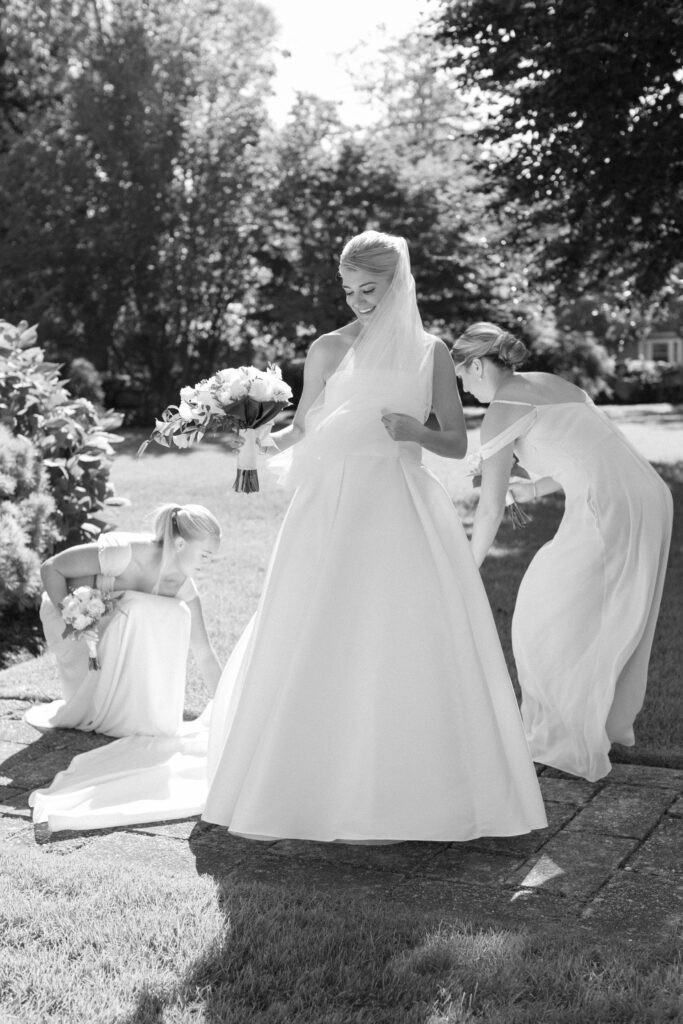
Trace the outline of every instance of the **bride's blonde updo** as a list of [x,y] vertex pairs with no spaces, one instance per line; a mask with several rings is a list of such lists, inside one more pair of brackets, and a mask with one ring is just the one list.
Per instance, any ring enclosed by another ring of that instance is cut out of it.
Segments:
[[452,349],[452,356],[456,363],[469,363],[475,358],[489,358],[501,366],[513,369],[524,362],[529,353],[525,344],[510,333],[492,323],[486,322],[478,322],[469,327],[455,342]]
[[401,239],[396,236],[373,230],[368,230],[350,239],[343,248],[339,262],[340,272],[343,268],[354,271],[362,271],[375,275],[393,274],[398,263]]

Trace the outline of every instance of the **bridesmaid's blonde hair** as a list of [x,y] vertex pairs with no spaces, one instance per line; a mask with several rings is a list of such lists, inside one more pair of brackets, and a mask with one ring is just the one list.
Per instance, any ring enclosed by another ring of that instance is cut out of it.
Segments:
[[373,230],[368,230],[350,239],[345,245],[342,251],[339,262],[339,269],[358,270],[374,275],[383,274],[393,274],[398,263],[400,248],[400,239],[396,236]]
[[452,355],[455,362],[468,364],[475,358],[490,358],[503,367],[513,368],[523,363],[529,354],[526,345],[507,331],[490,322],[478,322],[469,327],[455,342],[452,348]]
[[154,512],[153,527],[156,542],[162,545],[162,554],[159,577],[161,579],[172,556],[173,541],[177,536],[187,541],[195,540],[207,535],[221,539],[221,527],[215,516],[204,506],[193,504],[182,505],[168,503],[158,507]]

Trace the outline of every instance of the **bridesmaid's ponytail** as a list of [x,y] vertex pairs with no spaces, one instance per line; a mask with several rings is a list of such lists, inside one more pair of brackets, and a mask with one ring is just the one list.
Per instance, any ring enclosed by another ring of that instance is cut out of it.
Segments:
[[156,508],[153,524],[155,540],[163,548],[157,585],[165,573],[173,557],[173,542],[178,536],[187,541],[201,538],[206,535],[214,536],[221,540],[221,527],[215,516],[204,506],[192,504],[182,505],[168,503]]

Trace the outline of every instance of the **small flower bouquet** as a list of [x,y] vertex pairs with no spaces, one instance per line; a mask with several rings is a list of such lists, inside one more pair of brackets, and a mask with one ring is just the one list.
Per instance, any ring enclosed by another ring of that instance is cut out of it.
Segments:
[[98,634],[97,626],[104,615],[113,609],[116,602],[113,598],[103,595],[99,589],[82,585],[69,594],[61,603],[61,613],[66,625],[62,637],[85,641],[89,655],[89,669],[97,671],[100,667],[97,655]]
[[[507,489],[505,502],[506,511],[514,529],[523,528],[531,521],[529,517],[517,503],[510,489]],[[483,462],[481,454],[477,452],[466,458],[470,468],[470,473],[473,487],[480,487],[482,482],[482,466]],[[525,479],[529,479],[529,474],[519,463],[515,456],[510,476],[515,476]]]
[[168,406],[156,421],[151,437],[141,445],[137,455],[141,456],[152,440],[166,447],[186,448],[201,440],[206,433],[237,432],[245,439],[238,453],[237,470],[234,491],[253,492],[260,490],[256,465],[256,440],[268,432],[276,415],[290,403],[292,396],[291,388],[283,381],[279,367],[271,363],[266,371],[246,366],[220,370],[207,380],[203,380],[193,387],[187,386],[181,389],[179,406]]

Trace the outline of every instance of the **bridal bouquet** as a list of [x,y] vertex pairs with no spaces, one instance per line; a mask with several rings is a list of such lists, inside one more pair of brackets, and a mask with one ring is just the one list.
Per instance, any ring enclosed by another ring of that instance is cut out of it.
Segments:
[[97,655],[98,634],[97,627],[102,617],[114,607],[116,599],[103,595],[99,589],[87,586],[82,586],[77,588],[63,599],[60,606],[62,617],[66,625],[62,634],[63,638],[71,637],[76,640],[85,640],[89,655],[89,669],[97,671],[100,667]]
[[188,386],[181,388],[179,405],[167,407],[155,422],[155,427],[149,439],[142,444],[137,454],[141,456],[152,440],[166,447],[186,448],[201,440],[206,433],[237,432],[245,440],[238,453],[236,478],[234,484],[234,491],[253,492],[260,490],[256,465],[256,440],[268,432],[276,415],[290,403],[292,396],[291,388],[283,381],[279,367],[270,363],[266,372],[247,366],[219,370],[209,378],[201,381],[193,387]]
[[[505,505],[507,513],[514,529],[523,528],[531,521],[529,517],[517,503],[510,489],[506,493]],[[466,458],[470,468],[470,475],[473,487],[480,487],[482,480],[482,466],[483,462],[481,454],[477,452]],[[519,463],[515,456],[510,475],[526,479],[530,478],[529,474]]]

